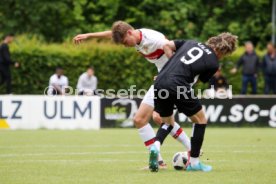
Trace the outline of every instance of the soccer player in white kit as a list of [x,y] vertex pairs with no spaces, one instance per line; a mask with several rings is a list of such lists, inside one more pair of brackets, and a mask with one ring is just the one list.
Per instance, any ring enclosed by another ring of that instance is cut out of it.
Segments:
[[[167,40],[165,36],[161,33],[154,30],[142,28],[143,29],[135,29],[127,23],[122,21],[118,21],[113,23],[112,30],[92,33],[80,34],[74,37],[74,42],[77,44],[81,43],[84,40],[90,38],[112,38],[114,42],[118,44],[122,44],[127,47],[135,47],[138,52],[146,59],[150,62],[155,64],[159,72],[162,68],[168,61],[170,56],[172,56],[173,50],[166,46]],[[155,137],[156,135],[151,125],[148,123],[152,115],[154,122],[161,126],[162,120],[158,113],[154,111],[154,89],[153,84],[149,89],[144,97],[134,118],[134,124],[138,130],[139,134],[145,145],[148,149],[155,141]],[[189,138],[179,125],[179,124],[175,122],[174,126],[170,134],[170,135],[176,139],[185,146],[189,152],[191,148],[190,140]],[[166,165],[163,160],[160,153],[159,156],[159,168],[166,168]]]

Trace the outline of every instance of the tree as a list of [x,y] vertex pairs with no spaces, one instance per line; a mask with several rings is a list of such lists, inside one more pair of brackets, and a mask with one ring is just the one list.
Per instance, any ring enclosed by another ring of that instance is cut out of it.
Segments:
[[98,31],[109,29],[114,21],[119,20],[125,20],[137,28],[146,27],[158,30],[166,34],[169,39],[184,38],[205,40],[210,36],[226,31],[229,31],[239,36],[241,42],[247,40],[251,40],[255,43],[264,44],[270,40],[271,28],[271,10],[272,0],[223,0],[219,1],[207,0],[193,0],[188,1],[178,0],[143,0],[139,1],[133,0],[59,0],[55,1],[49,0],[1,0],[0,5],[0,26],[1,32],[31,33],[41,35],[48,41],[61,41],[78,33]]

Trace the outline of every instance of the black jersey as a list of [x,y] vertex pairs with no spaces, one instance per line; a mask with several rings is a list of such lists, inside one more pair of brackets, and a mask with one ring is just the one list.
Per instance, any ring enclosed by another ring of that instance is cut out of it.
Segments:
[[167,89],[173,92],[177,92],[177,86],[184,86],[191,90],[193,84],[199,79],[203,82],[208,82],[218,69],[219,67],[218,60],[213,50],[204,44],[192,40],[186,41],[180,40],[182,41],[174,41],[176,48],[176,52],[170,60],[163,68],[158,75],[157,79],[156,79],[154,84],[156,89]]

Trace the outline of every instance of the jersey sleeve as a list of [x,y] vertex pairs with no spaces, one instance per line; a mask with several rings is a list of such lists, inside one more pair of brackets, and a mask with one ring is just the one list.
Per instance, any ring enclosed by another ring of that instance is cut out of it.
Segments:
[[68,77],[65,76],[65,80],[63,81],[66,83],[64,83],[66,87],[69,86],[69,82]]
[[83,76],[82,78],[83,75],[80,75],[78,80],[77,87],[77,88],[80,92],[83,88],[83,84],[82,86],[83,78],[82,80]]
[[10,55],[10,53],[8,45],[4,44],[3,44],[1,49],[2,51],[2,56],[3,54],[4,63],[7,65],[11,65],[15,63],[11,60]]
[[185,40],[174,40],[174,43],[177,51],[185,42]]
[[52,75],[49,80],[49,86],[51,86],[55,84],[54,76]]
[[94,90],[96,90],[97,89],[98,81],[97,77],[95,77],[95,79]]
[[163,47],[166,43],[167,42],[167,38],[161,33],[157,31],[149,29],[143,28],[139,30],[144,34],[144,39],[148,40],[147,41],[146,46],[148,46],[154,48],[155,50],[158,49],[163,49]]

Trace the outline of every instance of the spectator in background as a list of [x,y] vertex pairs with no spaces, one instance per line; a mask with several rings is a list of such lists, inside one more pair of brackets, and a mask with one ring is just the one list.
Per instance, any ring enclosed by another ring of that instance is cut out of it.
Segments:
[[5,36],[3,41],[0,47],[0,76],[1,74],[0,83],[1,85],[5,83],[6,83],[6,92],[7,94],[11,94],[12,92],[12,79],[11,75],[10,66],[13,65],[16,67],[19,67],[19,63],[15,62],[12,61],[10,57],[9,46],[7,45],[13,42],[14,36],[13,34],[9,34]]
[[250,83],[252,88],[252,94],[256,94],[257,92],[257,76],[259,64],[259,59],[257,55],[254,50],[254,46],[253,46],[252,42],[246,42],[245,45],[245,53],[242,55],[237,63],[236,67],[231,70],[231,73],[234,74],[236,73],[238,68],[241,66],[242,66],[242,89],[241,94],[246,94],[247,92],[248,83]]
[[94,76],[94,68],[91,66],[87,68],[87,71],[80,75],[79,79],[78,80],[77,87],[79,96],[80,95],[94,95],[96,94],[95,91],[97,89],[97,85],[98,81],[96,76]]
[[68,86],[68,78],[62,74],[64,73],[63,68],[57,66],[55,74],[53,74],[50,78],[49,84],[48,95],[63,95],[67,92]]
[[271,90],[275,95],[276,93],[276,52],[275,47],[272,43],[268,43],[267,46],[267,54],[264,56],[262,64],[262,68],[264,73],[265,83],[265,87],[264,92],[265,94],[269,94]]

